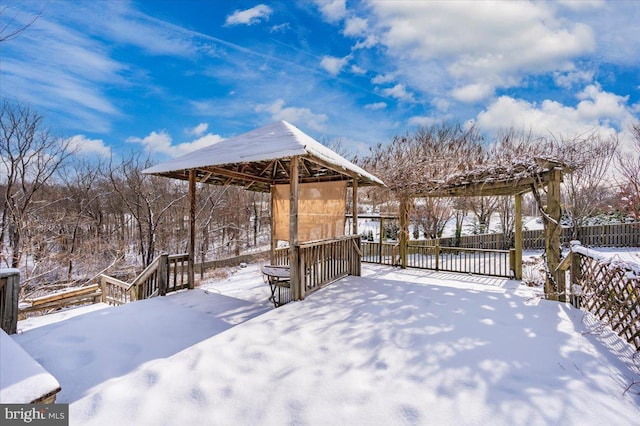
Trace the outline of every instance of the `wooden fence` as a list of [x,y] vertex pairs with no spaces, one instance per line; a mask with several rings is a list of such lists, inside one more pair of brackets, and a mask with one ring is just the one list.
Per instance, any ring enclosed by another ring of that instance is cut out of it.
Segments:
[[[437,244],[430,244],[423,242],[411,241],[407,250],[407,266],[417,268],[434,270],[477,274],[506,277],[512,277],[515,266],[515,255],[514,250],[501,250],[466,248],[441,246]],[[376,263],[395,266],[399,264],[399,248],[397,244],[368,242],[362,241],[362,261],[372,263]]]
[[640,351],[640,286],[640,277],[633,271],[623,264],[600,260],[590,256],[583,247],[574,245],[568,257],[561,263],[560,268],[570,271],[571,285],[569,299],[574,306],[584,309],[592,313],[602,321],[608,323],[615,332],[635,347],[636,351]]
[[[640,223],[635,222],[631,223],[624,223],[586,226],[578,227],[577,238],[571,237],[571,228],[562,228],[561,244],[568,246],[571,240],[576,239],[586,246],[613,247],[640,247]],[[505,239],[503,234],[499,233],[491,234],[467,235],[460,237],[460,247],[487,249],[507,249],[512,246],[512,242]],[[523,230],[523,249],[544,249],[544,230]],[[440,238],[440,246],[456,247],[456,241],[454,237]]]

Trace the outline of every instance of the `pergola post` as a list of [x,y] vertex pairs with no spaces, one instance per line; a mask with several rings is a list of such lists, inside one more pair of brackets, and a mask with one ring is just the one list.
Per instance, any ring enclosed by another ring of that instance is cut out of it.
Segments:
[[189,196],[189,230],[188,253],[188,269],[187,273],[188,289],[195,289],[195,273],[194,269],[195,261],[195,228],[196,206],[196,169],[190,169],[189,172],[188,188]]
[[400,265],[403,270],[407,267],[407,257],[409,237],[409,230],[410,198],[403,196],[400,200],[400,239],[399,243],[400,261]]
[[514,224],[515,228],[514,233],[515,262],[515,271],[514,269],[515,279],[520,280],[522,279],[522,265],[523,243],[522,218],[522,194],[517,194],[514,196],[515,212]]
[[546,229],[545,242],[545,249],[547,260],[548,275],[545,282],[545,293],[550,300],[566,301],[564,271],[557,270],[561,260],[560,238],[562,231],[560,224],[561,218],[561,199],[560,195],[561,169],[554,167],[550,172],[550,177],[548,185],[547,200],[547,213],[548,217]]
[[384,230],[384,219],[381,214],[379,221],[379,236],[378,257],[378,263],[382,264],[383,263],[382,258],[383,252]]
[[299,266],[298,211],[299,167],[299,158],[296,156],[291,158],[290,165],[290,191],[289,244],[289,259],[291,290],[291,300],[299,300],[303,297],[300,272]]

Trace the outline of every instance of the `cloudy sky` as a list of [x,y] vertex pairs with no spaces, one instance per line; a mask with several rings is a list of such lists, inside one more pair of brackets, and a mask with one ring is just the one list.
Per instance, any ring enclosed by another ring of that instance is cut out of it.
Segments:
[[640,3],[636,1],[560,1],[556,2],[374,1],[321,0],[245,1],[36,1],[8,0],[0,15],[3,36],[41,14],[26,31],[0,44],[0,88],[2,96],[30,104],[46,117],[51,127],[70,138],[88,154],[106,155],[145,149],[162,160],[284,118],[320,141],[338,140],[352,153],[425,125],[444,122],[476,123],[489,134],[507,126],[568,136],[596,129],[619,132],[624,139],[629,124],[640,119]]

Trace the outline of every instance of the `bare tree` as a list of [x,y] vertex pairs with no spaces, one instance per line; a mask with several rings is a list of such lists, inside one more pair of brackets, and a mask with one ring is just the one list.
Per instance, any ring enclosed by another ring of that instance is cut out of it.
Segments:
[[483,234],[489,232],[491,221],[491,217],[496,210],[498,203],[497,197],[469,197],[467,200],[467,207],[473,214],[477,222],[473,232],[476,234]]
[[578,228],[586,224],[587,219],[602,209],[607,192],[604,183],[617,150],[618,140],[616,135],[604,137],[598,132],[593,132],[587,135],[556,141],[559,159],[575,168],[573,172],[564,176],[564,192],[565,198],[564,213],[570,219],[573,239],[578,239]]
[[500,221],[500,228],[504,238],[503,245],[503,249],[507,249],[514,247],[515,237],[515,207],[514,198],[510,196],[502,196],[497,198],[496,210],[498,213]]
[[3,183],[1,228],[0,233],[0,243],[3,254],[7,253],[10,258],[9,265],[14,268],[18,267],[23,253],[23,233],[29,220],[29,214],[37,195],[59,170],[72,152],[68,141],[55,137],[44,126],[43,117],[26,106],[3,99],[0,114],[0,156],[1,166],[6,174],[6,179]]
[[631,153],[618,153],[617,158],[617,165],[621,177],[620,188],[620,198],[624,211],[629,215],[633,217],[636,221],[640,221],[640,123],[635,123],[631,128],[631,132],[634,139]]
[[33,15],[25,21],[19,20],[20,11],[13,10],[7,5],[0,5],[0,42],[8,41],[18,36],[29,27],[34,24],[36,20],[40,17],[47,3],[45,3],[42,9]]
[[413,220],[426,237],[431,238],[440,238],[446,224],[453,215],[452,200],[447,198],[425,198],[423,202],[415,203]]
[[142,160],[139,154],[133,154],[129,157],[124,159],[118,165],[110,164],[108,174],[113,190],[126,208],[126,212],[133,218],[138,240],[138,250],[143,266],[147,266],[153,261],[156,251],[156,244],[159,230],[163,224],[163,220],[172,207],[187,197],[183,187],[180,192],[172,187],[168,179],[143,175],[142,170],[152,165],[149,158]]

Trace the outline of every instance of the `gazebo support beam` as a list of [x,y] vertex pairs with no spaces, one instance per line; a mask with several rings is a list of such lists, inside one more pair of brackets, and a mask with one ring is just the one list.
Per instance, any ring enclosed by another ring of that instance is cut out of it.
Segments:
[[188,254],[188,289],[195,289],[195,273],[194,269],[195,261],[195,228],[196,206],[196,169],[189,169],[189,176],[188,186],[189,198],[189,231]]
[[289,211],[290,215],[289,222],[289,264],[290,268],[291,296],[292,301],[299,300],[304,297],[301,281],[299,262],[299,257],[298,218],[298,200],[299,178],[299,157],[293,157],[290,161],[290,207]]
[[353,223],[352,224],[352,234],[357,236],[358,232],[358,181],[355,177],[352,182],[352,219]]
[[277,247],[277,241],[275,238],[275,217],[274,213],[275,205],[274,201],[275,191],[275,186],[271,184],[270,197],[270,213],[271,211],[270,219],[271,239],[270,237],[271,242],[270,247],[270,262],[272,266],[276,264],[275,252]]

